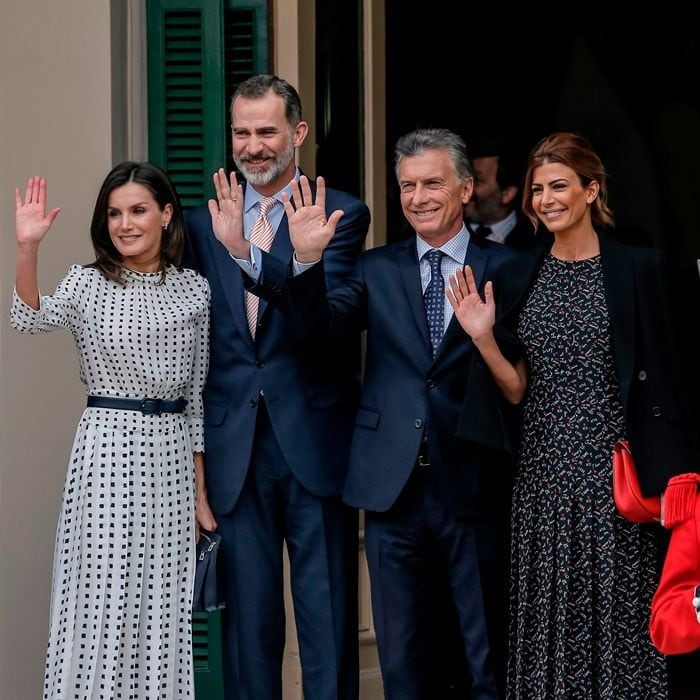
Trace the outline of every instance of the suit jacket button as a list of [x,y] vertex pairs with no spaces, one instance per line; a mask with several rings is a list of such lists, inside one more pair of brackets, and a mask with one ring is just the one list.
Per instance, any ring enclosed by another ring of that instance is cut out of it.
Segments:
[[256,367],[260,369],[264,368],[265,364],[265,362],[261,360],[257,360],[256,363]]
[[414,424],[415,428],[422,428],[423,426],[423,421],[420,419],[415,419]]
[[640,370],[638,374],[638,379],[641,381],[645,381],[647,378],[647,372],[644,370]]
[[426,387],[430,389],[434,388],[435,387],[435,383],[434,380],[430,379],[429,378],[426,382]]
[[253,408],[257,406],[257,400],[255,399],[251,399],[249,402],[249,406]]
[[661,416],[661,408],[657,406],[654,406],[652,409],[652,414],[654,417],[658,417]]

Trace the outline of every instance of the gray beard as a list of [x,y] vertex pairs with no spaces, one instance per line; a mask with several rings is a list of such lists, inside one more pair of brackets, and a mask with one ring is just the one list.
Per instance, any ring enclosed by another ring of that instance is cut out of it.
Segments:
[[248,183],[254,186],[264,186],[269,184],[279,178],[293,160],[294,156],[294,147],[292,146],[277,157],[274,161],[271,167],[266,170],[249,169],[246,162],[234,157],[234,162]]

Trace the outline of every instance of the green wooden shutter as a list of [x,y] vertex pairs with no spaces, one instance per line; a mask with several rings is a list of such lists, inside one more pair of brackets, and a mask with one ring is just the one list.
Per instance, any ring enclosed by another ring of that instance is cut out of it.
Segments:
[[224,696],[223,685],[223,665],[221,631],[221,611],[211,612],[192,612],[192,632],[195,696],[197,700],[222,700]]
[[232,93],[240,82],[252,74],[268,71],[268,17],[266,0],[235,2],[231,0],[147,0],[148,50],[149,159],[165,168],[172,178],[185,209],[198,205],[213,195],[212,175],[221,165],[231,169],[228,104]]

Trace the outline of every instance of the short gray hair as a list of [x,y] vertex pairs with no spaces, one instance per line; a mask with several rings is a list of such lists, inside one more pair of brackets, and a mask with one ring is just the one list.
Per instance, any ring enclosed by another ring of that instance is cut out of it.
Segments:
[[399,138],[395,147],[395,172],[398,179],[400,161],[405,157],[417,156],[428,150],[445,150],[453,164],[457,177],[463,181],[473,176],[473,167],[464,140],[458,135],[447,129],[425,128],[413,131]]

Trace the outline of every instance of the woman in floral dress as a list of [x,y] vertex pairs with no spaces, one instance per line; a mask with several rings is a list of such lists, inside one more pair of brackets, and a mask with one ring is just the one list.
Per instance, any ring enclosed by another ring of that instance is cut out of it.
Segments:
[[[572,133],[556,133],[542,140],[531,153],[525,182],[523,208],[533,223],[542,222],[554,238],[500,270],[497,279],[486,285],[484,301],[478,295],[470,269],[453,282],[451,302],[506,399],[521,406],[519,445],[513,495],[508,697],[513,700],[667,698],[666,660],[651,644],[648,631],[650,604],[657,580],[655,524],[640,525],[625,520],[616,510],[612,495],[612,446],[619,437],[627,437],[638,467],[641,486],[646,495],[661,494],[672,474],[689,471],[691,459],[680,401],[674,380],[656,251],[621,244],[606,232],[614,223],[607,201],[606,173],[601,161],[586,140]],[[523,358],[512,364],[502,355],[496,337],[521,344]]]

